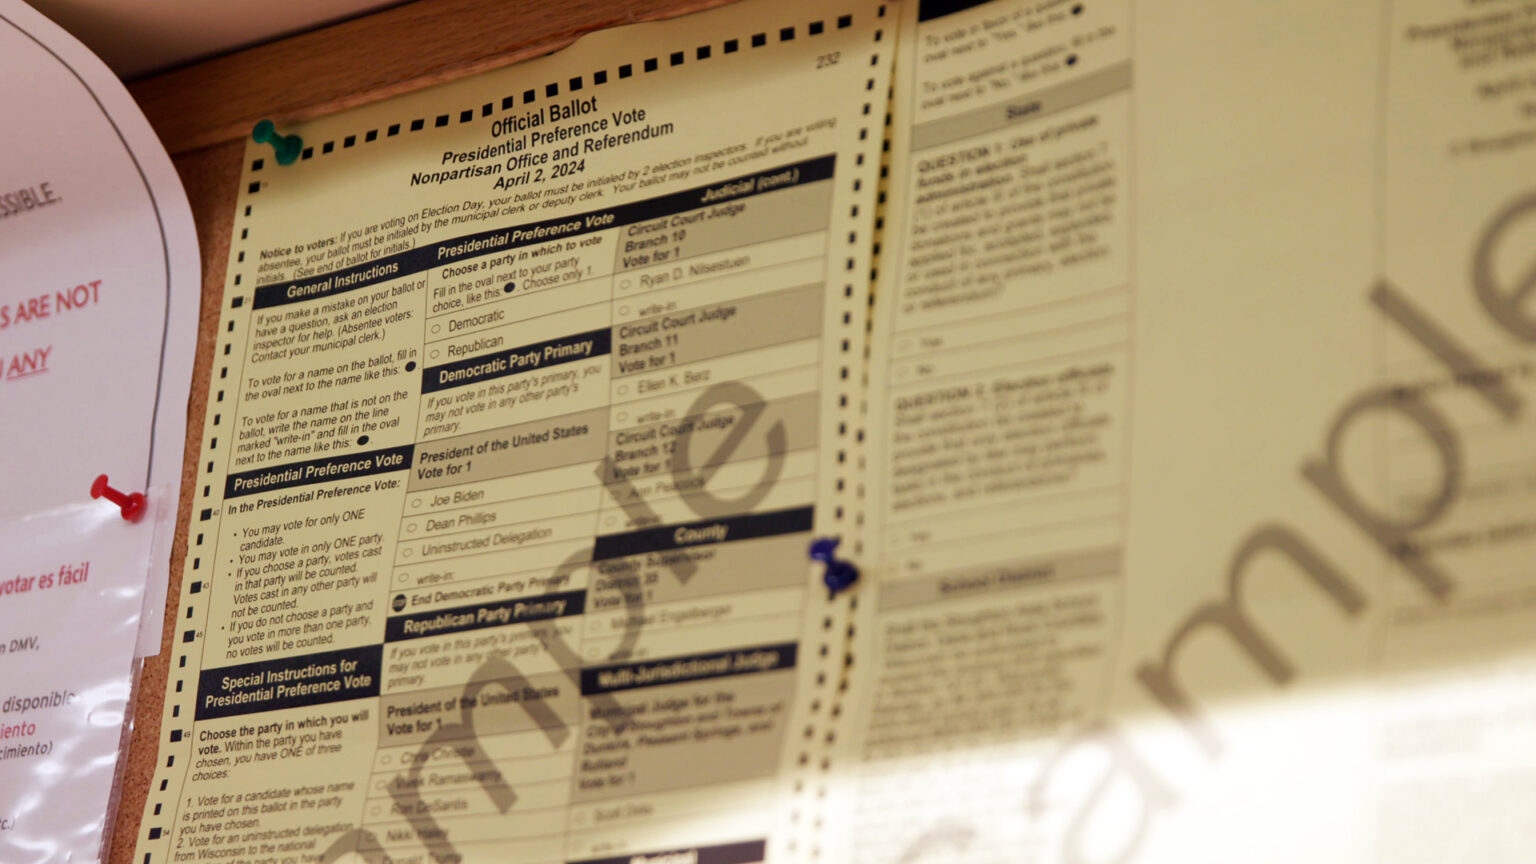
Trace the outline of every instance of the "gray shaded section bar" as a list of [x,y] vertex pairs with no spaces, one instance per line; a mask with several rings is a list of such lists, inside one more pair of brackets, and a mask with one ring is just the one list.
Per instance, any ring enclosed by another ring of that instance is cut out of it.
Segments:
[[[761,590],[802,586],[807,580],[806,538],[800,534],[745,541],[698,546],[605,560],[595,563],[587,598],[587,613],[622,610],[627,594],[637,601],[640,617],[648,614],[644,604],[654,605],[719,596],[729,597],[739,609],[749,609],[753,598],[738,596]],[[699,570],[686,584],[670,575],[673,561],[690,560]]]
[[[694,471],[699,471],[733,431],[748,415],[738,408],[685,417],[682,421],[671,421],[620,431],[612,435],[609,453],[613,470],[629,477],[639,477],[673,471],[677,453],[668,446],[685,437]],[[738,462],[770,456],[769,433],[776,423],[784,423],[784,453],[813,448],[819,443],[819,394],[807,393],[760,403],[763,411],[755,419],[750,431],[730,454],[729,461]]]
[[591,711],[598,704],[588,699],[574,779],[573,802],[604,800],[772,776],[778,764],[795,683],[794,669],[671,685],[613,694],[615,701],[626,708],[627,726],[618,734]]
[[[617,271],[630,270],[823,230],[828,228],[833,187],[831,179],[742,199],[735,200],[624,227],[619,232]],[[675,240],[674,231],[684,231],[683,240]]]
[[817,284],[657,315],[614,328],[618,337],[611,350],[615,366],[615,379],[814,337],[821,332],[824,285]]
[[1132,65],[1129,60],[1097,72],[1030,94],[915,127],[912,136],[912,149],[916,151],[955,142],[1000,129],[1010,125],[1054,114],[1130,88],[1132,84]]
[[416,445],[416,461],[411,470],[407,489],[417,491],[486,480],[602,459],[605,452],[609,410],[602,408]]
[[[567,674],[560,671],[526,676],[526,687],[514,690],[511,680],[486,687],[473,711],[474,727],[466,736],[490,736],[537,730],[542,726],[531,712],[522,709],[518,703],[538,701],[549,708],[564,728],[574,728],[580,721],[580,691]],[[441,725],[459,724],[463,717],[460,699],[466,689],[462,685],[382,695],[379,705],[380,747],[421,744]]]
[[1122,551],[1118,546],[1077,552],[1063,557],[1023,559],[981,568],[947,572],[916,579],[888,583],[882,586],[879,608],[882,613],[944,601],[967,599],[1028,588],[1043,583],[1117,574],[1121,569]]

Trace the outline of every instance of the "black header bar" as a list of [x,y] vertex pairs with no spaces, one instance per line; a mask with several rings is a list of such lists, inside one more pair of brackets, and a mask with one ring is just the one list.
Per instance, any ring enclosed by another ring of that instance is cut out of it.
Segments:
[[438,366],[423,369],[422,394],[474,384],[497,378],[607,355],[611,352],[611,328],[604,328],[463,359]]
[[199,675],[195,717],[198,721],[379,696],[382,645],[371,645],[356,648],[204,670]]
[[333,296],[472,258],[606,230],[783,189],[829,179],[834,175],[835,156],[827,155],[645,200],[561,218],[490,230],[434,243],[347,268],[291,281],[257,287],[252,304],[258,309]]
[[602,667],[585,668],[581,672],[581,692],[585,696],[656,686],[684,683],[715,678],[793,669],[797,659],[797,645],[792,643],[773,645]]
[[918,22],[924,22],[983,5],[991,0],[920,0],[918,7]]
[[766,845],[764,840],[757,840],[718,845],[642,853],[630,853],[622,856],[569,862],[569,864],[669,864],[686,861],[696,864],[760,864],[766,860]]
[[224,495],[226,499],[301,486],[360,478],[376,474],[407,470],[411,467],[415,445],[402,446],[270,467],[228,475]]
[[593,557],[597,561],[653,552],[812,531],[814,508],[805,507],[644,529],[626,533],[600,536],[595,539]]
[[386,622],[385,642],[394,642],[583,614],[586,590],[578,590],[503,601],[468,605],[388,618]]

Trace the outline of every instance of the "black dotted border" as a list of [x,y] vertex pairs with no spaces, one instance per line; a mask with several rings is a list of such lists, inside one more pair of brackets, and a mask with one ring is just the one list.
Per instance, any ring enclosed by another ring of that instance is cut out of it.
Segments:
[[[846,643],[841,652],[843,663],[837,674],[840,683],[824,724],[829,727],[819,748],[823,751],[816,763],[820,775],[815,782],[818,801],[826,796],[826,773],[832,765],[827,751],[836,739],[831,727],[841,713],[841,698],[847,688],[847,671],[853,662],[850,648]],[[867,375],[861,375],[856,383],[848,362],[853,358],[853,310],[844,311],[845,336],[840,343],[843,361],[839,372],[843,389],[839,396],[839,408],[846,413],[853,408],[854,394],[849,389],[858,390],[867,380]],[[382,126],[362,133],[362,143],[368,143],[401,135],[405,129],[412,133],[426,130],[426,117]],[[734,38],[721,41],[717,55],[713,44],[697,45],[692,53],[694,63],[741,52],[742,42]],[[845,438],[838,451],[839,477],[837,483],[840,498],[834,514],[841,525],[844,519],[849,463]],[[612,81],[609,70],[597,70],[589,76],[575,76],[564,82],[567,93],[582,92],[588,83],[597,88]],[[499,111],[506,112],[535,104],[539,99],[539,89],[530,87],[520,94],[509,94],[499,101]],[[669,54],[664,68],[657,57],[645,58],[640,65],[645,75],[688,63],[688,52],[677,51]],[[467,124],[493,116],[498,103],[488,102],[475,108],[466,108],[457,112],[458,124]],[[828,658],[838,634],[832,632],[833,618],[824,617],[824,630],[819,651],[820,658]],[[210,521],[214,515],[211,484],[204,484],[198,523]],[[824,20],[814,20],[805,25],[804,35],[811,37],[822,35],[829,26]],[[752,33],[746,42],[753,50],[769,45],[769,32]],[[794,41],[799,33],[794,25],[779,28],[776,34],[778,43]],[[618,81],[635,76],[634,63],[624,63],[612,70]],[[550,82],[541,89],[545,99],[557,98],[561,92],[561,82]],[[175,728],[169,730],[162,745],[185,741],[185,730]],[[831,26],[841,30],[853,26],[853,15],[843,14],[836,17]],[[804,773],[814,761],[808,748],[799,755],[799,766]],[[182,644],[198,642],[200,635],[195,627],[182,632]],[[162,826],[149,826],[146,833],[147,840],[158,840],[165,834]],[[435,115],[432,128],[448,127],[453,114]],[[187,583],[187,594],[200,594],[206,584],[199,579]],[[342,151],[358,145],[358,134],[342,136]],[[336,140],[328,140],[320,145],[319,156],[336,152]],[[231,316],[221,337],[232,340],[237,321]],[[247,196],[259,193],[264,185],[260,180],[252,180],[246,187]],[[314,146],[307,146],[301,151],[300,161],[312,160],[317,155]],[[261,172],[266,166],[265,156],[251,161],[250,172]],[[242,310],[245,298],[237,294],[230,299],[230,310]],[[233,342],[225,341],[216,357],[231,357]],[[235,273],[226,290],[231,291],[241,286],[242,274]],[[819,714],[822,697],[819,692],[812,699],[812,714]],[[188,577],[200,570],[201,557],[193,557]],[[813,743],[816,733],[814,722],[805,729],[806,740]],[[852,190],[862,190],[863,172],[856,172]],[[254,206],[248,202],[241,211],[241,219],[250,219]],[[168,792],[169,776],[163,776],[158,785],[158,793]],[[850,280],[844,286],[844,298],[853,299],[854,286]],[[876,48],[869,57],[872,68],[880,64],[880,52]],[[210,432],[207,449],[210,453],[217,448],[218,438]],[[174,685],[174,693],[184,693],[185,679],[178,677]],[[238,237],[241,242],[249,239],[249,228],[241,224]],[[246,250],[234,249],[235,263],[244,263]],[[217,381],[227,380],[230,367],[220,366]],[[858,247],[857,232],[850,232],[848,239],[850,249]],[[194,546],[199,552],[204,544],[205,534],[197,533]],[[826,673],[818,672],[817,691],[826,686]],[[795,780],[795,793],[804,793],[804,776]],[[185,669],[189,655],[180,654],[176,668]],[[209,429],[221,425],[221,414],[215,411]],[[152,814],[162,816],[164,801],[156,801]],[[225,390],[216,389],[215,404],[225,402]],[[847,435],[847,420],[839,423],[839,437]],[[188,602],[185,617],[191,620],[196,606]],[[854,257],[848,257],[846,271],[851,273],[856,266]],[[861,110],[864,116],[871,115],[872,103],[867,101]],[[174,766],[176,756],[168,755],[164,767],[168,769]],[[153,852],[145,852],[142,864],[152,864]],[[207,461],[204,473],[213,474],[215,461]],[[876,29],[873,42],[881,43],[884,31]],[[843,637],[851,641],[854,631],[850,623]],[[172,718],[180,717],[181,706],[172,705]],[[859,208],[854,204],[849,217],[859,219]],[[863,336],[858,336],[862,354],[867,357]],[[865,90],[874,90],[875,78],[869,78]],[[862,442],[865,432],[859,427],[855,440]],[[820,857],[820,847],[812,847],[812,858]],[[862,525],[864,515],[858,512],[854,524]],[[887,7],[881,5],[877,15],[884,19]],[[859,138],[865,140],[870,130],[861,128]],[[863,550],[860,540],[853,550],[856,555]],[[862,167],[866,159],[860,154],[856,164]],[[850,598],[849,609],[856,608],[856,598]],[[857,498],[862,501],[863,489],[860,483]],[[822,827],[818,816],[814,828],[818,831]],[[883,204],[885,194],[881,192],[878,200]],[[791,818],[798,819],[797,807]],[[863,332],[868,334],[867,320]],[[790,851],[795,851],[791,840]]]
[[[547,83],[542,88],[531,88],[507,95],[498,100],[430,116],[423,116],[364,131],[361,139],[363,143],[371,143],[383,138],[476,122],[520,107],[524,108],[565,95],[583,93],[590,87],[600,87],[614,81],[653,73],[740,52],[746,46],[754,50],[775,43],[791,42],[802,36],[809,38],[822,35],[830,29],[847,29],[853,25],[852,14],[842,14],[831,20],[813,20],[801,27],[791,26],[751,34],[746,40],[731,38],[718,43],[698,45],[691,51],[675,51],[664,57],[647,57],[639,63],[623,63],[611,69],[599,69],[589,74]],[[319,151],[308,145],[300,152],[300,162],[337,152],[337,140],[321,142]],[[360,141],[356,133],[341,138],[341,150],[352,148]],[[266,158],[256,158],[251,162],[250,171],[259,172],[266,167]],[[253,194],[260,190],[260,181],[249,184],[248,191]]]
[[[235,273],[226,288],[230,311],[223,330],[217,331],[214,367],[218,369],[217,378],[211,378],[209,390],[213,394],[212,411],[206,422],[207,443],[205,451],[210,457],[218,445],[217,433],[222,425],[222,411],[216,407],[225,401],[226,393],[221,382],[228,379],[231,361],[224,359],[233,356],[237,311],[245,308],[245,296],[229,294],[242,282],[241,274]],[[191,560],[183,573],[185,620],[190,621],[196,615],[196,600],[209,584],[200,574],[206,534],[199,529],[189,545],[188,556]],[[201,650],[203,632],[190,624],[181,634],[179,644],[196,646],[183,649],[177,656],[176,666],[168,671],[167,686],[179,694],[185,691],[188,660],[188,651]],[[171,708],[169,727],[160,746],[162,750],[169,744],[191,745],[187,732],[174,722],[182,717],[182,704],[174,703]],[[197,517],[198,528],[213,518],[217,503],[212,485],[205,476],[200,495]],[[168,839],[169,829],[159,825],[149,825],[144,836],[148,840]],[[155,790],[162,795],[168,793],[169,776],[162,775]],[[164,800],[154,801],[150,816],[164,816]],[[247,204],[241,209],[239,220],[250,219],[254,205]],[[245,250],[232,249],[235,264],[244,262]],[[204,467],[204,475],[214,474],[216,462],[209,458]],[[249,228],[242,224],[239,229],[238,241],[249,239]],[[168,769],[174,767],[176,756],[167,755],[163,768]],[[142,864],[152,864],[153,852],[144,852]],[[259,184],[253,182],[247,189],[251,194],[259,190]]]
[[[872,290],[861,304],[855,283],[860,254],[870,254],[870,286],[874,284],[877,243],[863,242],[857,229],[848,231],[842,285],[843,307],[839,342],[836,483],[833,536],[852,544],[839,546],[840,556],[855,559],[861,557],[864,489],[862,481],[865,401]],[[854,614],[859,604],[857,587],[827,602],[816,661],[818,666],[793,786],[797,799],[790,813],[791,823],[811,841],[805,857],[812,861],[821,859],[824,806],[839,722],[853,664]],[[873,33],[861,117],[869,118],[876,113],[884,28],[878,26]],[[887,172],[883,165],[878,174],[875,213],[863,214],[855,202],[848,215],[853,224],[869,224],[875,229],[874,240],[883,221],[884,190],[882,181]],[[849,190],[859,195],[873,170],[864,152],[856,155]],[[888,152],[888,111],[882,125],[871,130],[867,118],[858,131],[858,140],[866,143],[872,133],[882,135],[881,163]],[[789,840],[786,852],[797,855],[796,840]],[[876,17],[885,19],[888,7],[880,5]],[[811,814],[811,824],[801,825],[807,813]],[[823,590],[819,583],[811,590]]]

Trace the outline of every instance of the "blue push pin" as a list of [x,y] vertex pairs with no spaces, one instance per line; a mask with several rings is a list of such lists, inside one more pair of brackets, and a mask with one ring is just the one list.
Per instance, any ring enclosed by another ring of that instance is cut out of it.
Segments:
[[810,543],[809,554],[810,559],[823,562],[826,568],[822,578],[829,591],[829,600],[836,598],[837,594],[853,585],[859,578],[860,574],[857,566],[850,562],[835,558],[835,552],[840,542],[840,538],[819,538]]
[[252,138],[256,143],[270,143],[274,149],[276,161],[280,165],[290,165],[298,159],[303,146],[302,138],[297,135],[281,135],[277,133],[274,122],[265,119],[258,122],[253,129]]

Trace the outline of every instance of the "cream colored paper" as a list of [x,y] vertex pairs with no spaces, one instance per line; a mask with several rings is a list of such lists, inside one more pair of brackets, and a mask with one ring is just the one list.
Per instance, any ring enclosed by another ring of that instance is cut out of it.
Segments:
[[860,605],[850,728],[840,731],[837,861],[1221,862],[1526,861],[1535,840],[1536,742],[1530,737],[1536,483],[1530,403],[1536,398],[1536,350],[1529,295],[1536,226],[1531,3],[1232,4],[963,2],[904,6],[892,116],[891,178],[873,336],[868,451],[867,586]]
[[858,390],[889,53],[881,6],[751,2],[694,17],[594,34],[552,57],[289,129],[305,142],[296,164],[278,165],[270,148],[248,147],[219,331],[159,763],[146,806],[136,861],[764,861],[808,855],[845,629],[844,604],[831,604],[806,553],[810,540],[851,523],[852,463],[843,455]]

